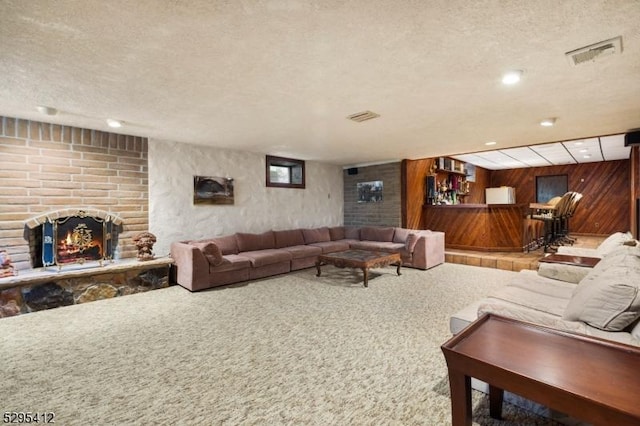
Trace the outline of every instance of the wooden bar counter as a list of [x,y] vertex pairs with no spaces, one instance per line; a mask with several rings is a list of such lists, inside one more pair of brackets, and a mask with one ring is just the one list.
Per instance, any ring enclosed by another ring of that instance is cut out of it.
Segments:
[[529,206],[524,204],[458,204],[454,205],[427,205],[423,207],[423,229],[445,232],[445,248],[485,251],[522,251],[525,245],[524,238],[524,227],[526,215],[529,211]]

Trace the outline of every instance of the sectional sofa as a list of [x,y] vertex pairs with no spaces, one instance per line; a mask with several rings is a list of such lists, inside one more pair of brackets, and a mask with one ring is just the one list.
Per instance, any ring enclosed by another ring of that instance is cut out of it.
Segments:
[[402,265],[420,269],[427,269],[444,262],[444,233],[425,230],[413,230],[397,227],[352,227],[338,226],[306,229],[272,230],[262,233],[242,233],[202,240],[173,242],[170,251],[174,261],[176,282],[190,291],[195,291],[289,272],[314,266],[318,256],[322,254],[352,249],[358,249],[401,253]]
[[[629,234],[617,234],[603,246],[600,252],[579,252],[583,254],[598,254],[601,260],[592,268],[557,265],[555,270],[522,271],[509,283],[488,297],[477,301],[450,316],[450,332],[456,334],[484,313],[492,313],[567,331],[589,335],[640,347],[640,243]],[[567,271],[579,268],[581,273]]]

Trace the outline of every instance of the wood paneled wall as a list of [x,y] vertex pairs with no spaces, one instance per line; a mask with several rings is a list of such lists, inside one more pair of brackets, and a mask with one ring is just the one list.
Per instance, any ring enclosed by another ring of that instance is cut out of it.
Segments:
[[[425,202],[425,179],[435,161],[435,157],[415,160],[402,160],[402,226],[411,229],[421,229],[424,222],[423,213],[423,206]],[[464,204],[484,204],[484,198],[485,188],[489,186],[490,178],[490,171],[480,167],[476,167],[476,181],[470,183],[470,193],[464,200]]]
[[[535,202],[536,184],[536,176],[567,174],[568,178],[568,190],[582,193],[583,197],[570,223],[571,231],[577,233],[599,235],[607,235],[614,232],[631,230],[637,232],[635,201],[640,197],[640,147],[633,147],[631,160],[625,160],[569,165],[491,171],[476,167],[476,182],[471,184],[471,193],[464,201],[469,204],[484,204],[484,189],[488,187],[511,186],[516,187],[516,200],[520,205]],[[425,178],[434,159],[404,160],[402,164],[402,223],[406,228],[419,229],[424,222],[423,211],[425,188]]]
[[568,165],[491,171],[491,187],[512,186],[516,188],[516,202],[521,203],[528,203],[535,202],[536,184],[536,176],[557,175],[567,174],[568,178],[568,190],[582,193],[583,197],[570,224],[571,231],[577,233],[606,235],[619,231],[626,231],[630,229],[630,160],[613,161]]
[[401,187],[402,195],[401,199],[402,209],[402,226],[411,229],[420,229],[423,222],[422,216],[423,206],[425,199],[425,179],[435,159],[420,159],[418,160],[403,160],[401,166]]

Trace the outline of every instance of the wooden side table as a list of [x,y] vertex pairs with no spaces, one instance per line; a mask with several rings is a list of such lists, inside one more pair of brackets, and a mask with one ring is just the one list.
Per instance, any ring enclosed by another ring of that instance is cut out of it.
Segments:
[[588,336],[570,333],[506,318],[491,314],[483,316],[441,346],[447,363],[450,382],[453,426],[472,425],[471,386],[471,376],[490,384],[490,415],[494,418],[501,418],[503,390],[507,390],[579,419],[598,425],[640,425],[640,405],[637,399],[640,394],[640,382],[637,378],[640,367],[640,348]]

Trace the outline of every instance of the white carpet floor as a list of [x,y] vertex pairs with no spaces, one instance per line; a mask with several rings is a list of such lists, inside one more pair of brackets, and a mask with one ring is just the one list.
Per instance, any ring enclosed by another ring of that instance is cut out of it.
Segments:
[[[440,347],[450,336],[448,324],[450,314],[506,283],[515,272],[446,263],[428,271],[403,268],[402,276],[395,275],[395,268],[376,269],[371,275],[368,289],[362,286],[360,272],[326,266],[321,277],[316,277],[313,269],[192,294],[179,286],[117,298],[34,313],[0,320],[0,410],[7,411],[55,412],[56,425],[444,425],[451,424],[447,371]],[[546,425],[555,423],[505,403],[504,422],[493,421],[488,415],[488,398],[474,391],[474,425]]]

